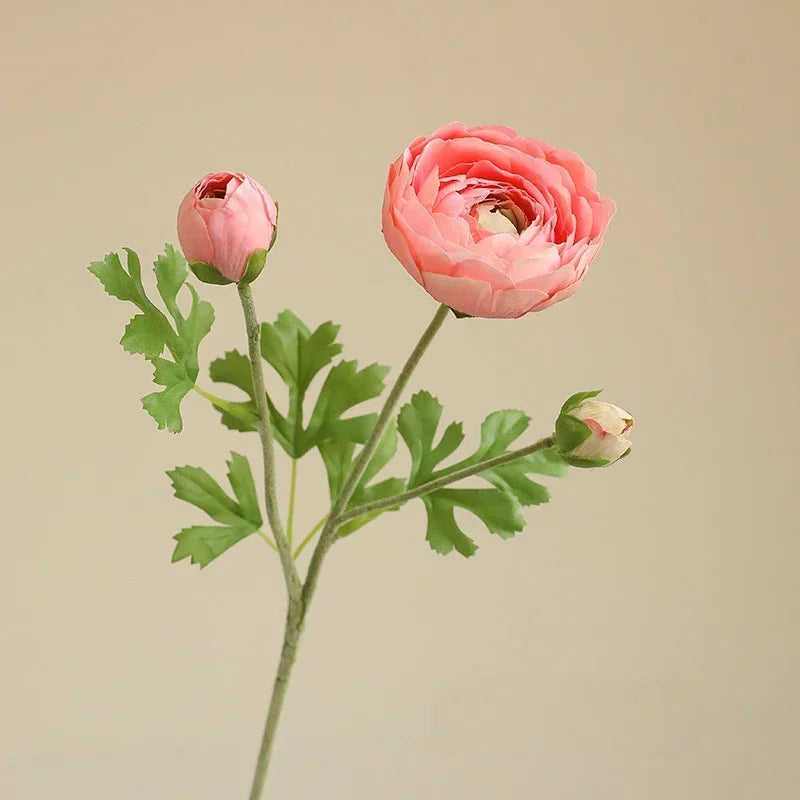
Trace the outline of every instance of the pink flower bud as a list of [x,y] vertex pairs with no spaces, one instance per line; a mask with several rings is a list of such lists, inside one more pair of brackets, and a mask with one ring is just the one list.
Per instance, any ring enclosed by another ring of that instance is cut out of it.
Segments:
[[256,181],[241,173],[218,172],[206,175],[186,194],[179,208],[177,222],[178,238],[187,261],[209,263],[230,281],[239,281],[245,273],[249,257],[257,249],[269,250],[273,241],[277,222],[277,207],[267,191]]
[[568,455],[573,458],[583,460],[602,460],[612,463],[627,453],[632,445],[627,435],[634,423],[633,419],[629,413],[612,404],[592,399],[587,399],[566,413],[582,421],[592,432],[586,439],[569,451]]

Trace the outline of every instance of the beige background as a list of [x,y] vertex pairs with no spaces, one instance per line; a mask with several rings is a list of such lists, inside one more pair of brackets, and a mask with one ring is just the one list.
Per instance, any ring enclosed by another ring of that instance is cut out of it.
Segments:
[[[335,317],[349,356],[399,365],[435,307],[385,250],[378,226],[385,167],[410,139],[454,118],[505,124],[583,153],[620,209],[589,279],[576,299],[518,322],[450,321],[413,382],[434,391],[474,435],[485,412],[520,405],[536,418],[531,434],[548,432],[556,408],[571,391],[598,386],[637,417],[635,456],[612,470],[570,473],[514,542],[480,534],[476,559],[438,558],[425,545],[421,505],[391,516],[333,551],[312,613],[274,762],[271,797],[373,800],[521,798],[629,800],[794,800],[800,790],[800,607],[796,502],[798,380],[797,363],[797,5],[792,0],[692,2],[346,2],[337,4],[53,1],[8,5],[4,12],[3,80],[2,477],[0,795],[4,800],[215,800],[246,797],[277,648],[283,601],[277,562],[258,540],[249,540],[205,571],[169,563],[172,533],[200,517],[172,497],[163,469],[196,462],[219,474],[231,446],[256,456],[255,440],[226,432],[198,397],[186,402],[186,432],[178,438],[158,431],[137,402],[149,389],[148,369],[117,346],[129,310],[104,296],[84,265],[125,243],[149,257],[174,236],[174,209],[188,186],[208,169],[243,169],[262,180],[282,205],[279,245],[256,293],[264,318],[290,306],[312,323]],[[243,341],[234,293],[211,289],[219,320],[203,352],[208,359]],[[303,464],[301,524],[310,524],[325,506],[321,474],[315,463]]]

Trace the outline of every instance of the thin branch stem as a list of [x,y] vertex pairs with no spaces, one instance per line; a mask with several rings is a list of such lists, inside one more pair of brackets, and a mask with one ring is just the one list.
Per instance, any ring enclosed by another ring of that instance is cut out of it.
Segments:
[[287,517],[286,534],[287,540],[290,550],[293,542],[293,534],[295,510],[297,485],[297,473],[298,461],[295,457],[291,459],[289,502]]
[[296,560],[306,547],[327,521],[328,515],[326,514],[323,518],[318,521],[315,525],[303,539],[293,553],[293,558]]
[[263,539],[266,544],[271,548],[277,552],[278,551],[277,547],[271,538],[262,531],[260,530],[256,532],[258,536]]
[[300,582],[282,524],[278,508],[276,487],[273,437],[263,369],[260,341],[260,328],[250,285],[245,283],[241,283],[237,286],[243,310],[247,333],[250,365],[254,397],[258,413],[256,424],[261,441],[264,470],[264,489],[266,513],[278,549],[290,600],[299,593]]
[[441,304],[407,360],[390,391],[371,433],[359,454],[342,489],[333,504],[327,522],[323,528],[312,557],[303,587],[302,598],[305,612],[315,592],[320,570],[326,554],[336,537],[336,533],[339,526],[338,518],[346,507],[373,455],[402,395],[415,369],[437,333],[450,313],[448,306]]
[[216,408],[225,412],[249,426],[255,426],[257,419],[255,415],[241,406],[244,404],[226,400],[205,390],[201,387],[195,384],[192,389],[198,394],[206,399]]
[[449,473],[427,482],[406,492],[359,506],[343,513],[337,518],[336,522],[339,526],[364,515],[398,506],[451,484],[498,467],[553,446],[555,442],[555,434],[541,439],[533,444]]

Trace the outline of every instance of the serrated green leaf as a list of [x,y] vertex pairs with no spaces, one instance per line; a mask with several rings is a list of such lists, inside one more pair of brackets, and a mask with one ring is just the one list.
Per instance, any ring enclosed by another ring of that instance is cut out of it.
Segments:
[[[376,420],[375,413],[345,417],[346,413],[356,406],[381,394],[388,368],[375,364],[359,370],[355,361],[340,362],[329,370],[306,427],[304,420],[304,403],[306,394],[313,380],[342,349],[336,338],[340,326],[325,322],[312,332],[295,314],[287,310],[280,313],[274,323],[263,323],[261,327],[261,351],[263,357],[285,382],[288,392],[288,408],[285,414],[281,412],[270,388],[268,398],[271,420],[276,440],[292,458],[300,458],[310,450],[332,440],[341,440],[356,443],[365,443]],[[237,386],[251,398],[237,408],[256,417],[249,363],[245,356],[233,350],[211,364],[211,380]],[[221,408],[223,424],[235,430],[256,430]],[[322,456],[333,464],[347,461],[346,456],[329,448]]]
[[441,554],[446,555],[454,549],[462,555],[468,557],[472,556],[478,548],[474,541],[462,532],[455,520],[453,503],[439,497],[434,493],[422,497],[427,513],[427,521],[426,539],[433,550]]
[[[166,315],[150,301],[142,283],[140,259],[135,252],[127,247],[127,270],[123,267],[118,254],[112,252],[101,262],[93,262],[89,269],[101,282],[109,295],[134,303],[142,312],[131,319],[120,342],[126,351],[143,355],[154,364],[154,382],[165,388],[142,397],[142,405],[162,429],[177,433],[183,428],[179,404],[195,384],[198,372],[198,346],[211,328],[214,318],[213,309],[209,303],[200,300],[194,288],[187,284],[193,298],[189,316],[184,319],[177,305],[177,293],[185,283],[187,272],[185,260],[179,252],[167,244],[165,253],[155,261],[156,284],[165,305],[174,321],[174,327]],[[162,355],[165,348],[169,351],[170,359]]]
[[125,350],[132,354],[142,354],[148,359],[153,359],[161,355],[167,344],[163,329],[149,314],[137,314],[130,321],[126,327],[120,343]]
[[164,387],[161,391],[151,393],[142,398],[142,405],[157,423],[159,429],[166,429],[173,433],[179,433],[182,429],[183,423],[180,411],[181,401],[192,388],[195,382],[187,375],[184,365],[162,358],[156,358],[151,362],[155,365],[153,382]]
[[454,452],[464,439],[461,423],[450,423],[435,448],[433,444],[442,412],[442,407],[438,400],[426,391],[420,391],[412,397],[410,402],[402,408],[398,417],[398,429],[410,452],[412,463],[408,487],[412,488],[428,481],[439,463]]
[[549,501],[549,492],[546,487],[529,479],[526,474],[531,471],[525,459],[520,459],[481,473],[481,477],[490,482],[496,487],[505,491],[514,496],[522,506],[538,505]]
[[567,466],[556,445],[525,457],[524,461],[529,466],[528,473],[535,473],[552,477],[562,477],[566,475],[568,471]]
[[384,388],[384,379],[390,368],[373,363],[359,371],[356,361],[341,361],[329,371],[311,415],[308,427],[299,437],[301,454],[317,444],[328,439],[344,439],[363,444],[374,426],[377,416],[373,414],[342,418],[346,412],[366,401],[379,396]]
[[228,478],[237,500],[241,511],[241,516],[259,529],[263,522],[254,480],[249,462],[247,458],[235,452],[231,452],[231,459],[228,463]]
[[275,323],[263,323],[261,329],[261,345],[262,355],[278,373],[290,389],[301,395],[305,394],[316,374],[329,363],[341,350],[343,346],[335,341],[340,327],[330,322],[323,323],[312,334],[308,327],[291,311],[285,310],[279,314]]
[[325,466],[328,482],[330,498],[334,500],[341,491],[352,467],[355,444],[346,440],[340,439],[321,442],[318,446],[319,451]]
[[504,538],[510,538],[524,527],[524,521],[519,512],[519,506],[511,495],[499,489],[442,489],[422,497],[428,513],[428,524],[426,538],[435,551],[444,554],[455,550],[465,556],[470,556],[478,549],[473,540],[462,531],[455,520],[454,507],[460,507],[466,509],[481,520],[489,531]]
[[192,562],[204,566],[234,544],[259,529],[263,522],[251,469],[248,460],[240,454],[232,452],[228,465],[228,478],[236,499],[232,498],[205,469],[191,466],[178,467],[168,472],[176,496],[199,508],[220,524],[219,526],[203,525],[185,528],[174,537],[177,543],[173,556],[173,562],[190,556]]
[[123,268],[118,254],[113,252],[106,255],[102,261],[91,262],[88,270],[99,279],[107,294],[124,301],[129,301],[139,305],[140,299],[136,284],[127,272]]
[[194,385],[199,371],[198,360],[198,353],[200,342],[211,330],[215,317],[213,308],[209,302],[200,299],[194,287],[186,283],[192,297],[192,303],[190,312],[186,319],[179,318],[178,327],[182,345],[181,359]]
[[176,302],[178,292],[185,281],[188,273],[187,265],[184,255],[168,244],[165,247],[165,253],[157,257],[154,266],[157,288],[164,302],[165,306],[179,326],[183,319]]
[[253,388],[250,364],[248,358],[236,350],[225,352],[224,357],[215,359],[210,366],[210,376],[213,381],[227,384],[237,387],[247,394],[251,399],[244,401],[231,403],[240,409],[252,415],[254,422],[250,426],[237,416],[232,415],[221,409],[221,420],[226,427],[243,432],[255,431],[255,421],[258,417],[257,407],[253,399]]
[[167,472],[173,486],[176,497],[192,504],[206,512],[212,519],[227,524],[236,524],[243,521],[247,521],[239,504],[231,498],[227,494],[208,472],[201,468],[190,466],[181,466]]
[[238,542],[255,532],[258,528],[246,523],[230,526],[193,526],[185,528],[173,537],[177,543],[171,559],[173,563],[177,562],[186,558],[190,558],[192,564],[197,564],[202,568],[206,566],[212,561]]

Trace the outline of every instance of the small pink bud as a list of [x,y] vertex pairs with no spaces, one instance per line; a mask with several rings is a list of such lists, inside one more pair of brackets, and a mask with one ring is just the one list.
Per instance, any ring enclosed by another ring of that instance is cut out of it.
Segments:
[[177,221],[178,239],[188,262],[201,262],[211,265],[230,281],[239,281],[245,273],[248,260],[253,252],[260,249],[268,250],[273,243],[277,221],[277,207],[267,191],[256,181],[241,173],[220,172],[207,174],[186,194],[179,208]]
[[629,413],[612,404],[592,399],[586,399],[567,413],[584,423],[591,431],[590,436],[568,452],[568,456],[576,459],[615,461],[627,453],[632,445],[627,435],[634,423],[633,419]]

